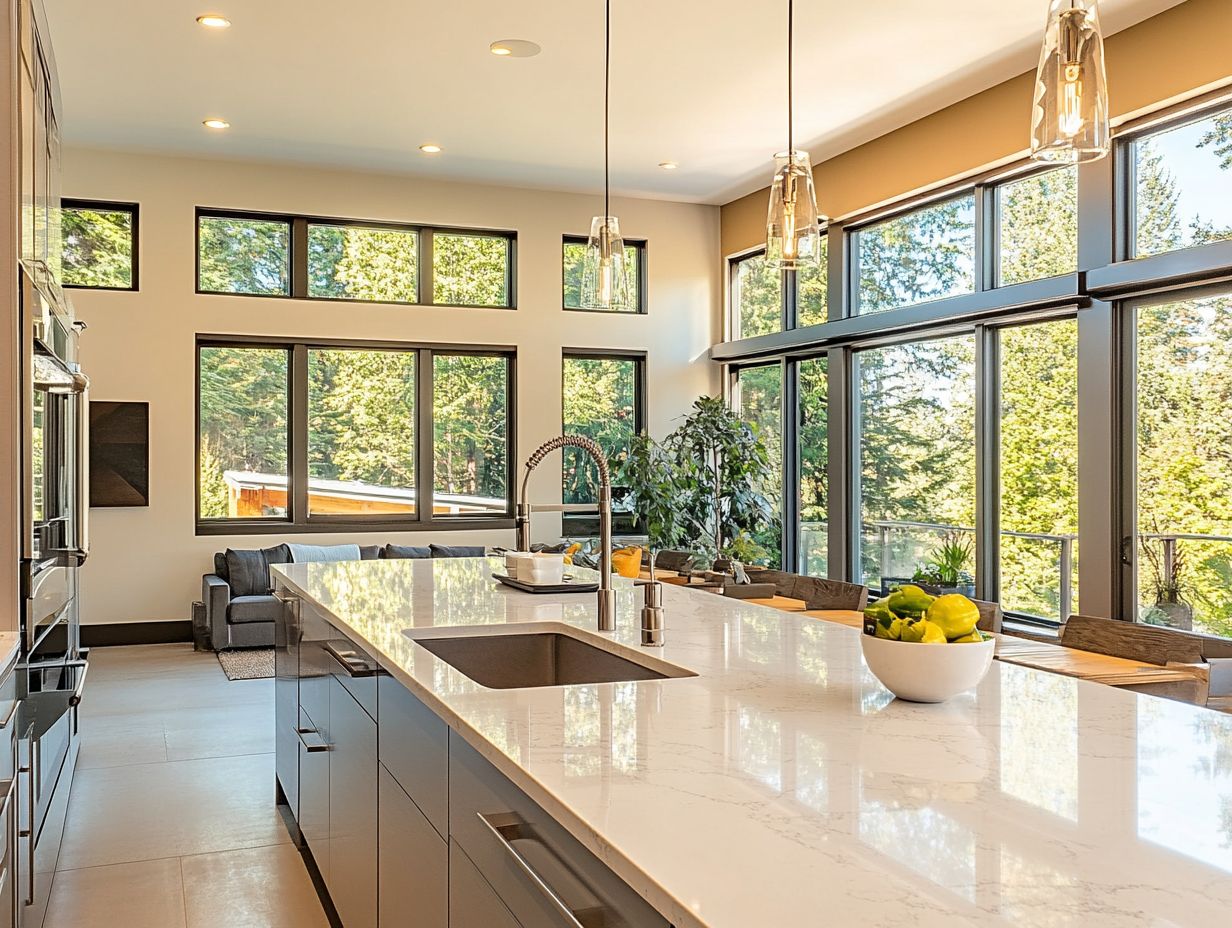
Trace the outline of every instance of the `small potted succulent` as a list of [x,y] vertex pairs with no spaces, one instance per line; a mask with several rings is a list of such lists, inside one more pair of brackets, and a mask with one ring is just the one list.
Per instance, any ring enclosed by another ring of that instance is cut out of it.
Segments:
[[946,533],[931,553],[928,562],[918,566],[911,580],[933,595],[940,595],[956,593],[969,598],[975,595],[974,577],[967,568],[974,553],[973,541],[966,534],[954,531]]

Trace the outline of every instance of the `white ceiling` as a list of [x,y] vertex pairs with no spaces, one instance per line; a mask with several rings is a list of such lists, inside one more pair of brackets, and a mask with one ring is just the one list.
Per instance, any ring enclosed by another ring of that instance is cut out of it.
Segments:
[[[220,157],[271,160],[590,192],[601,187],[602,10],[601,0],[455,0],[443,3],[409,0],[46,0],[64,100],[67,144]],[[773,151],[785,148],[785,0],[613,0],[612,187],[630,195],[719,203],[766,185]],[[796,136],[817,158],[829,156],[1034,67],[1047,0],[986,0],[963,4],[948,0],[802,0],[796,10]],[[1178,0],[1102,0],[1105,31],[1111,33],[1177,4]],[[502,59],[489,54],[488,43],[505,37],[538,41],[544,52],[533,59]],[[219,11],[233,20],[232,28],[218,32],[197,26],[195,15]],[[227,132],[209,132],[200,120],[219,115],[233,124]],[[430,140],[445,152],[429,158],[416,149]],[[673,173],[657,168],[666,159],[680,163]]]

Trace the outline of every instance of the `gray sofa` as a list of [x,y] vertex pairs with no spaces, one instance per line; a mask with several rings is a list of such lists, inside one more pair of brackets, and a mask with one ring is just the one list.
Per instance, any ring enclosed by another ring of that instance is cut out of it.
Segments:
[[[216,650],[274,646],[274,623],[280,607],[279,601],[272,595],[269,569],[271,565],[291,562],[291,550],[286,544],[265,549],[241,550],[230,549],[214,555],[214,572],[203,576],[202,600],[206,613],[206,624],[210,631],[212,647]],[[487,551],[483,546],[450,546],[433,544],[423,547],[386,544],[359,546],[361,560],[445,557],[482,557]]]

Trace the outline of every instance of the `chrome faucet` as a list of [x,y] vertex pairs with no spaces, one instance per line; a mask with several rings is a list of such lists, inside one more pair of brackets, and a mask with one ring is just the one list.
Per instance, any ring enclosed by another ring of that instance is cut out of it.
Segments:
[[615,599],[611,578],[611,481],[609,463],[599,444],[588,437],[567,434],[547,441],[534,451],[527,460],[516,515],[516,548],[520,551],[530,551],[530,517],[532,509],[528,499],[528,484],[531,473],[550,452],[569,446],[586,451],[594,460],[598,468],[600,480],[599,504],[600,520],[599,584],[598,597],[598,632],[613,631],[615,626]]

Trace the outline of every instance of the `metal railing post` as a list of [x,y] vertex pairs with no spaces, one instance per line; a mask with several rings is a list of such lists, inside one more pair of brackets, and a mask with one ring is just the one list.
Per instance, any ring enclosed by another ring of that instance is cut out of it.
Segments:
[[890,529],[888,525],[881,524],[878,526],[879,542],[881,547],[880,558],[880,582],[883,589],[885,589],[885,578],[889,575],[890,569],[890,560],[888,539]]
[[1067,621],[1072,612],[1073,537],[1063,536],[1060,540],[1060,573],[1059,598],[1060,614],[1059,618],[1062,623]]

